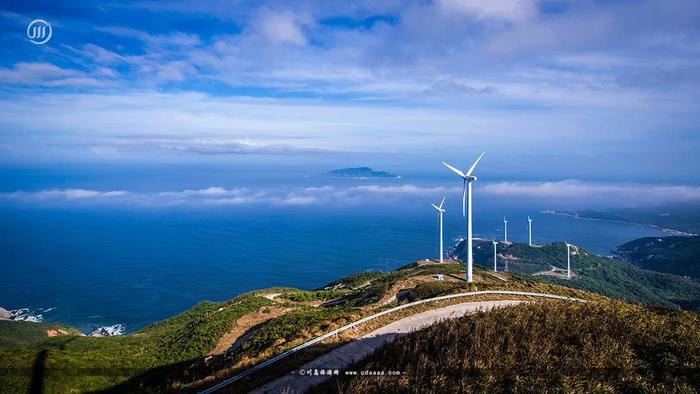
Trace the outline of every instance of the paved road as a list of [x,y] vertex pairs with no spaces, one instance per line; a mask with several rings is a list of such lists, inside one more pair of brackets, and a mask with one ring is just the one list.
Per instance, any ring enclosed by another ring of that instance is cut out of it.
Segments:
[[255,390],[254,393],[302,393],[312,387],[326,380],[328,376],[302,376],[298,375],[298,370],[319,369],[330,370],[346,368],[354,362],[364,358],[369,355],[385,343],[393,340],[399,335],[424,328],[442,320],[457,318],[481,310],[487,310],[495,308],[515,305],[523,301],[506,300],[502,301],[488,301],[463,303],[423,312],[399,320],[382,327],[368,334],[357,340],[342,346],[308,363],[297,369],[296,374],[289,374],[275,380]]
[[313,339],[262,362],[254,366],[243,372],[228,378],[210,387],[200,391],[200,394],[208,394],[216,392],[268,366],[307,348],[321,342],[326,339],[362,324],[382,316],[393,313],[397,311],[418,305],[451,299],[466,297],[473,297],[485,295],[509,295],[555,299],[577,302],[587,302],[584,300],[565,296],[542,293],[504,290],[487,290],[483,291],[476,291],[453,294],[421,300],[397,306],[371,315],[329,332]]

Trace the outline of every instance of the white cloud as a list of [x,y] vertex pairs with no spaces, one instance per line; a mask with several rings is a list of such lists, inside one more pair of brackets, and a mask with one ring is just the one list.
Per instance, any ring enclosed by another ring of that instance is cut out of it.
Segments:
[[302,31],[302,25],[308,24],[309,20],[301,17],[297,14],[287,11],[274,11],[268,8],[263,8],[258,17],[256,28],[267,40],[274,44],[291,44],[301,46],[306,45],[306,39]]
[[235,194],[233,195],[245,193],[247,189],[240,188],[242,189],[227,190],[221,187],[211,187],[204,189],[187,189],[183,191],[177,192],[161,192],[157,194],[160,196],[220,196]]
[[217,186],[199,189],[187,189],[179,191],[146,192],[102,191],[79,189],[51,190],[32,192],[23,191],[0,193],[0,201],[6,201],[27,203],[44,202],[68,202],[78,200],[82,202],[88,200],[98,203],[121,203],[148,206],[193,205],[232,205],[265,204],[281,206],[299,206],[320,203],[332,204],[358,202],[376,198],[389,199],[422,196],[434,196],[442,193],[459,191],[459,188],[423,187],[412,185],[383,186],[375,185],[348,187],[326,186],[299,188],[288,191],[280,191],[272,189],[253,189],[242,187],[228,189]]
[[113,200],[120,197],[126,197],[130,195],[130,193],[123,191],[100,191],[81,189],[63,189],[61,190],[48,190],[36,192],[25,192],[21,191],[13,192],[0,193],[0,197],[7,200],[23,201],[28,200],[74,200],[91,199],[96,200],[109,199]]
[[527,20],[533,17],[537,14],[536,5],[533,0],[439,0],[438,5],[444,13],[455,13],[473,16],[480,18],[495,18],[519,21]]
[[[316,187],[295,188],[291,190],[267,189],[253,189],[244,187],[226,188],[215,186],[199,189],[188,189],[177,191],[147,192],[123,191],[102,191],[79,189],[51,190],[32,192],[19,191],[0,194],[0,202],[31,203],[90,202],[100,204],[124,204],[151,207],[181,205],[208,206],[236,206],[258,204],[277,206],[340,205],[365,204],[369,202],[376,204],[394,204],[398,202],[417,199],[428,201],[444,195],[460,195],[462,187],[422,186],[411,184],[393,185],[365,185],[346,187],[328,185]],[[635,184],[591,183],[574,180],[553,182],[503,182],[478,184],[477,193],[483,196],[518,197],[543,201],[574,202],[588,201],[597,204],[604,202],[610,206],[645,204],[660,204],[678,202],[700,202],[700,187],[687,185],[657,185]]]
[[479,192],[500,196],[517,196],[533,198],[562,199],[589,199],[615,201],[619,204],[630,203],[659,203],[691,201],[700,201],[700,187],[685,185],[659,185],[588,183],[575,180],[566,180],[555,182],[506,182],[487,184],[481,187]]
[[72,69],[66,69],[58,67],[50,63],[17,63],[11,68],[0,68],[0,83],[11,85],[24,85],[50,87],[101,87],[109,85],[108,81],[104,79],[104,73],[98,76]]
[[177,46],[190,47],[200,45],[201,41],[198,35],[194,34],[189,34],[176,31],[168,34],[153,35],[144,31],[135,29],[118,26],[110,26],[106,27],[97,27],[97,30],[109,33],[114,35],[139,39],[140,40],[150,45],[157,46]]

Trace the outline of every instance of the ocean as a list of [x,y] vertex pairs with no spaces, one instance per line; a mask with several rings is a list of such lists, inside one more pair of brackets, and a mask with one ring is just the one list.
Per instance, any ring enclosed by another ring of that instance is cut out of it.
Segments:
[[[9,309],[27,308],[47,321],[59,321],[89,332],[99,327],[122,323],[128,333],[183,311],[202,300],[223,301],[249,290],[277,286],[313,289],[348,274],[360,271],[387,271],[423,258],[436,258],[438,247],[437,216],[430,204],[446,195],[445,244],[447,248],[466,232],[461,212],[460,181],[450,176],[402,173],[402,179],[336,179],[320,176],[316,169],[265,170],[258,174],[249,168],[183,166],[131,168],[108,166],[69,166],[47,169],[11,167],[0,169],[0,256],[2,276],[0,283],[0,306]],[[548,209],[576,209],[565,202],[479,193],[481,188],[491,181],[479,179],[474,189],[475,237],[503,239],[503,215],[509,218],[509,240],[527,242],[527,215],[533,217],[533,240],[538,243],[566,240],[601,255],[609,255],[615,246],[638,237],[665,235],[660,230],[645,226],[578,219],[542,213]]]

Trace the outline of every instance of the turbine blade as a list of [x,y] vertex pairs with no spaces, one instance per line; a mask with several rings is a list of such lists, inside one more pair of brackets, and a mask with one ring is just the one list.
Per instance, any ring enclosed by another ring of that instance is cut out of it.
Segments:
[[466,176],[462,171],[448,164],[449,163],[442,162],[442,164],[463,178],[467,177]]
[[466,173],[466,176],[470,176],[478,163],[481,159],[484,156],[485,152],[482,152],[481,154],[476,160],[470,168]]
[[464,179],[463,188],[463,196],[462,200],[463,204],[463,217],[467,216],[466,215],[466,178]]
[[443,198],[439,206],[439,207],[441,210],[445,201],[446,196],[443,196]]
[[431,206],[435,208],[436,210],[440,211],[440,208],[434,204],[431,203]]

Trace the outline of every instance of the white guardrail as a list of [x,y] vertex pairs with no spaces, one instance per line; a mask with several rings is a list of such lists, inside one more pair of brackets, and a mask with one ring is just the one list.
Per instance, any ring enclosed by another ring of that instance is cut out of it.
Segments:
[[226,379],[213,386],[201,391],[200,394],[207,394],[215,392],[222,388],[242,379],[272,364],[304,349],[320,342],[330,337],[382,316],[410,307],[427,303],[468,296],[489,295],[513,295],[557,299],[569,301],[586,302],[586,300],[576,298],[543,293],[538,293],[515,291],[484,290],[486,291],[481,291],[461,293],[442,296],[421,300],[391,308],[386,310],[363,318],[322,335],[311,340],[286,351],[272,358],[258,364],[239,374]]

